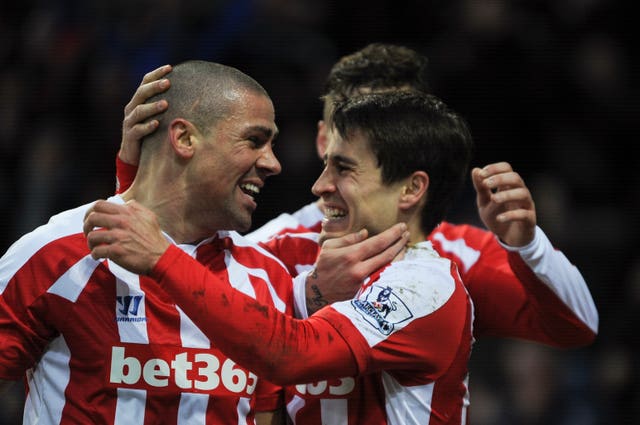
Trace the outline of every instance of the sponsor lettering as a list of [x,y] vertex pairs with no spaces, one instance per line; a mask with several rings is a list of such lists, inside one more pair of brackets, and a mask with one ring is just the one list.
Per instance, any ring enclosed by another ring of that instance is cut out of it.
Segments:
[[208,350],[140,344],[123,344],[124,346],[112,346],[108,382],[110,386],[151,390],[209,393],[221,395],[248,397],[254,392],[258,376],[242,368],[215,349]]
[[319,381],[312,383],[304,384],[295,386],[296,393],[302,396],[308,397],[309,396],[316,396],[319,398],[341,398],[353,392],[355,385],[355,379],[351,377],[347,377],[329,381]]

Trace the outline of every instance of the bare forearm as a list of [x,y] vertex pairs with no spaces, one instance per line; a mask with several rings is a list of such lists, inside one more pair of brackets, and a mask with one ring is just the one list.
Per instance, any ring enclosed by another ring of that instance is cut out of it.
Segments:
[[316,283],[317,279],[317,273],[315,270],[309,274],[306,287],[306,303],[308,316],[313,314],[320,309],[330,304],[330,302],[326,299],[324,294],[319,285]]

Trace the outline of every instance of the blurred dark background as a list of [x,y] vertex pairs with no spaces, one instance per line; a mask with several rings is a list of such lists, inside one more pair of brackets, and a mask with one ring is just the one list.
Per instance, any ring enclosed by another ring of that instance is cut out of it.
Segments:
[[[485,340],[476,343],[471,366],[472,425],[547,425],[632,424],[640,418],[639,360],[640,256],[635,250],[639,237],[639,167],[634,140],[638,118],[638,57],[633,47],[636,22],[632,21],[631,2],[595,0],[443,0],[439,1],[339,0],[154,0],[24,0],[3,2],[0,18],[0,247],[3,253],[17,237],[46,221],[54,213],[112,194],[124,107],[145,73],[160,65],[190,59],[204,59],[235,66],[257,79],[272,95],[281,132],[276,151],[283,165],[283,174],[272,179],[263,192],[254,221],[256,227],[283,211],[291,212],[313,199],[309,189],[320,170],[313,143],[321,108],[318,99],[329,68],[340,57],[375,41],[404,44],[429,56],[432,91],[468,119],[478,147],[473,166],[504,160],[522,174],[535,198],[540,226],[581,270],[591,288],[600,313],[600,333],[594,345],[584,349],[564,351],[513,341]],[[16,384],[13,392],[0,396],[0,424],[21,424],[21,383]],[[478,223],[470,184],[449,217],[450,221]]]

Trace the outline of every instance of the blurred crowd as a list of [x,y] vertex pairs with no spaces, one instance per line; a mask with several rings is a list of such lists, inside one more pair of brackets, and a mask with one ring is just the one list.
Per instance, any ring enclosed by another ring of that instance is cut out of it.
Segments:
[[[471,367],[471,424],[476,425],[609,425],[637,423],[640,412],[639,366],[640,340],[634,332],[640,328],[640,255],[634,250],[640,234],[640,161],[635,153],[632,128],[640,117],[637,57],[633,47],[632,2],[597,0],[438,0],[395,2],[387,0],[24,0],[3,3],[0,19],[0,249],[2,254],[19,236],[47,220],[54,213],[114,193],[116,160],[124,108],[145,73],[160,65],[190,59],[205,59],[238,67],[259,81],[273,97],[280,132],[276,152],[284,166],[282,175],[272,178],[261,196],[253,224],[257,227],[280,212],[292,211],[313,199],[309,188],[321,169],[313,143],[321,108],[319,99],[329,67],[340,57],[375,41],[408,45],[429,57],[432,91],[468,119],[477,147],[473,166],[505,160],[523,175],[536,201],[539,223],[554,243],[582,270],[600,312],[600,332],[594,346],[568,352],[516,341],[482,341],[475,346]],[[16,383],[14,391],[0,396],[0,424],[21,424],[22,384]],[[479,223],[470,184],[451,213],[450,221]]]

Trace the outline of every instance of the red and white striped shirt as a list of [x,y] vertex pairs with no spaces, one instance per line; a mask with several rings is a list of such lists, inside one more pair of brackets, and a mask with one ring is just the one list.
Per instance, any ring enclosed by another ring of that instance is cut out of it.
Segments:
[[[216,278],[177,249],[171,248],[162,256],[152,273],[157,281],[193,319],[203,332],[218,341],[220,348],[245,366],[280,383],[322,381],[294,387],[288,404],[289,412],[295,423],[309,425],[330,424],[383,424],[388,425],[465,424],[468,401],[467,368],[472,342],[472,305],[452,261],[439,256],[427,241],[408,249],[403,260],[391,264],[368,277],[354,299],[332,304],[303,321],[280,314],[226,288],[218,292],[204,291]],[[251,326],[242,328],[230,317],[232,311],[242,311]],[[340,377],[353,372],[352,376]]]
[[[443,222],[428,237],[436,251],[459,266],[460,274],[473,302],[474,310],[473,334],[475,338],[490,336],[524,339],[566,348],[586,345],[593,341],[598,328],[598,314],[585,281],[579,272],[560,251],[555,250],[542,231],[537,227],[534,241],[526,247],[514,249],[501,244],[491,232],[468,225],[459,225]],[[388,385],[377,375],[361,378],[366,384],[356,385],[357,380],[322,382],[287,389],[287,409],[295,424],[319,424],[326,423],[352,425],[358,423],[388,423],[378,418],[385,415],[368,405],[359,405],[362,399],[371,400],[379,399]],[[247,236],[257,241],[283,261],[294,276],[313,267],[319,247],[317,241],[321,225],[322,213],[316,204],[310,204],[292,215],[283,214]],[[306,312],[304,293],[301,289],[296,305],[298,311]],[[428,398],[429,394],[416,394],[416,404]],[[379,420],[357,422],[370,413]],[[340,396],[346,392],[345,387],[358,396],[353,397]],[[378,379],[377,385],[370,381]]]
[[[230,360],[150,278],[133,274],[108,261],[92,260],[82,230],[83,217],[90,204],[53,216],[49,222],[18,240],[0,260],[0,379],[19,379],[26,376],[28,388],[24,417],[25,423],[52,424],[77,423],[133,424],[253,424],[254,409],[273,410],[281,404],[278,389]],[[182,245],[178,247],[207,267],[214,274],[244,293],[283,312],[291,313],[291,278],[280,261],[234,232],[219,232],[215,236],[197,245]],[[123,202],[118,196],[110,201]],[[242,322],[242,314],[235,319]]]
[[[537,228],[534,240],[527,247],[513,248],[501,244],[491,232],[468,225],[459,225],[443,222],[428,238],[438,253],[457,264],[463,281],[474,303],[474,337],[493,336],[520,338],[566,348],[583,346],[592,342],[598,330],[598,314],[588,288],[581,274],[560,251],[555,250],[541,229]],[[357,385],[349,379],[324,381],[312,385],[300,386],[289,392],[288,409],[293,418],[299,418],[298,424],[328,423],[337,424],[354,424],[354,412],[362,413],[372,406],[368,401],[381,399],[381,380],[374,374],[359,379],[367,380],[378,379],[377,385]],[[317,240],[323,214],[315,204],[310,204],[291,215],[283,214],[247,236],[253,240],[263,242],[265,247],[284,262],[293,276],[313,267],[318,250]],[[297,291],[296,306],[302,313],[300,317],[305,317],[306,305],[303,291]],[[354,398],[339,397],[349,389],[350,394],[359,393],[358,400],[366,400],[364,405],[354,405]],[[136,174],[119,166],[118,175]],[[420,403],[426,394],[416,394],[416,402]],[[373,391],[360,393],[363,387]]]
[[[590,344],[595,337],[598,327],[598,313],[587,285],[579,270],[560,251],[555,249],[541,229],[537,227],[534,240],[526,247],[512,248],[500,243],[492,232],[469,225],[457,225],[443,221],[427,238],[440,255],[451,260],[458,265],[459,272],[474,304],[474,334],[476,338],[487,336],[524,339],[564,348],[580,347]],[[313,202],[293,214],[283,214],[246,237],[259,243],[283,261],[293,276],[312,268],[319,249],[317,242],[323,214]],[[304,292],[300,291],[301,297],[296,299],[296,308],[306,314],[306,304],[303,298]]]

